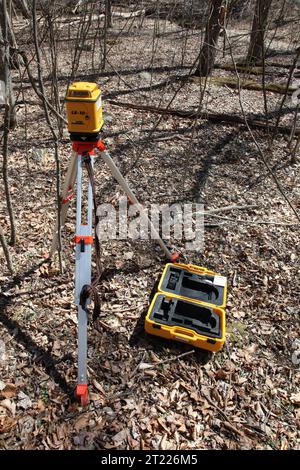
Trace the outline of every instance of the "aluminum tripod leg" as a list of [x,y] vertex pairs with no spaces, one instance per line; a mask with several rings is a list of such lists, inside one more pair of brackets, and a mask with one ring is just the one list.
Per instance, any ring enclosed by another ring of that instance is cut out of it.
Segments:
[[[61,230],[65,224],[68,208],[73,195],[73,191],[76,178],[77,168],[77,156],[76,152],[72,152],[71,161],[68,169],[62,192],[62,200],[60,216],[60,224]],[[59,225],[57,220],[54,232],[53,237],[51,248],[49,255],[51,258],[57,249],[58,243],[58,229]]]
[[172,254],[169,250],[164,242],[159,235],[152,223],[143,207],[138,201],[136,197],[130,188],[127,182],[118,169],[107,150],[102,150],[104,151],[100,151],[100,155],[108,166],[113,176],[117,181],[120,185],[126,194],[128,198],[131,203],[136,205],[139,211],[142,218],[147,221],[151,229],[152,234],[154,235],[157,242],[166,255],[171,261],[175,261],[178,257],[177,253]]
[[[83,155],[77,155],[77,199],[76,222],[76,263],[75,286],[75,302],[78,306],[78,383],[76,393],[77,397],[80,398],[82,405],[86,405],[88,400],[87,393],[87,327],[88,323],[87,312],[79,304],[81,291],[83,286],[91,283],[91,267],[92,245],[91,241],[92,237],[92,211],[93,207],[92,190],[90,179],[88,182],[88,196],[87,219],[86,223],[82,223],[82,171]],[[92,167],[93,165],[93,156],[90,156]]]

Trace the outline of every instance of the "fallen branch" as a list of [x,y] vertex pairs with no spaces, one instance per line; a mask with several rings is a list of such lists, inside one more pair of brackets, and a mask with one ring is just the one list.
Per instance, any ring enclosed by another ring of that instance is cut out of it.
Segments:
[[[290,86],[287,88],[286,84],[274,83],[270,83],[265,85],[265,90],[271,92],[279,94],[287,94],[291,95],[293,92],[297,90],[297,86]],[[210,84],[221,86],[227,86],[234,89],[239,89],[239,85],[237,79],[232,77],[217,77],[215,76],[210,78]],[[263,91],[263,86],[262,84],[250,79],[240,79],[240,88],[242,89],[259,91]],[[196,77],[192,77],[192,81],[199,83],[200,78]]]
[[202,389],[202,394],[209,404],[215,408],[218,411],[225,421],[222,421],[222,423],[226,429],[231,430],[229,431],[233,432],[241,437],[246,438],[245,433],[242,431],[236,428],[230,421],[226,413],[219,406],[215,404],[207,392],[206,394]]
[[[132,109],[160,114],[163,115],[170,115],[177,116],[182,118],[191,119],[201,118],[211,122],[221,123],[230,124],[228,125],[239,124],[245,126],[245,119],[241,116],[230,114],[226,114],[206,112],[199,115],[196,108],[189,110],[185,110],[170,108],[164,108],[146,105],[141,105],[109,99],[106,101],[115,106],[126,107]],[[253,128],[263,129],[267,129],[267,125],[264,121],[257,119],[253,119],[249,117],[247,120],[248,125]],[[277,131],[282,134],[290,134],[290,126],[278,125]],[[300,135],[300,128],[295,128],[295,135]],[[269,123],[269,129],[275,129],[275,125]]]
[[225,206],[220,208],[212,209],[203,212],[204,215],[216,214],[215,213],[228,211],[235,210],[242,210],[258,208],[260,206],[256,204],[251,204],[249,205],[233,205]]
[[[112,11],[112,17],[116,18],[127,19],[143,16],[145,15],[145,10],[143,9],[144,10],[140,10],[129,12],[122,12]],[[62,28],[64,27],[67,22],[68,26],[73,25],[76,23],[81,23],[84,17],[80,16],[76,16],[78,17],[72,17],[72,18],[71,22],[69,18],[57,18],[55,21],[56,24],[60,23]],[[101,19],[105,18],[105,14],[103,13],[101,14],[95,14],[91,15],[91,21],[99,21],[99,19]]]
[[235,219],[226,217],[224,217],[214,214],[206,214],[209,216],[217,218],[225,221],[232,222],[238,225],[238,224],[253,225],[269,225],[291,227],[299,226],[299,223],[289,223],[279,222],[265,221],[261,220],[255,221],[239,219]]
[[195,352],[194,350],[190,350],[190,351],[185,352],[169,359],[163,361],[159,361],[159,362],[155,364],[155,366],[160,365],[162,365],[170,363],[182,358],[189,355],[193,354]]
[[224,427],[228,430],[241,437],[244,437],[245,439],[245,433],[236,428],[236,427],[229,422],[227,421],[223,421],[222,423]]
[[[271,67],[272,66],[266,65],[266,70],[264,70],[263,66],[252,65],[242,64],[237,64],[237,69],[239,73],[243,73],[251,75],[256,75],[256,76],[265,74],[270,75],[274,75],[274,69],[273,71]],[[213,67],[216,69],[228,71],[235,73],[234,65],[230,64],[217,64]],[[277,76],[286,76],[286,72],[281,71],[276,73]],[[280,67],[279,64],[278,67]]]

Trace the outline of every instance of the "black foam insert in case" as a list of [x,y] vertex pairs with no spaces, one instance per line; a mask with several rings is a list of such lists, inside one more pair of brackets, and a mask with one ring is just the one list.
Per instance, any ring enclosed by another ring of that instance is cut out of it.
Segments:
[[221,338],[221,327],[219,315],[211,308],[194,302],[176,298],[176,297],[169,298],[162,294],[158,294],[150,315],[150,319],[156,323],[159,323],[170,326],[181,326],[193,330],[197,333],[203,335],[217,338]]
[[193,273],[180,267],[168,266],[166,273],[163,278],[159,290],[162,291],[188,298],[219,306],[223,305],[224,301],[225,290],[224,287],[214,284],[214,280],[215,276],[206,274],[199,274]]

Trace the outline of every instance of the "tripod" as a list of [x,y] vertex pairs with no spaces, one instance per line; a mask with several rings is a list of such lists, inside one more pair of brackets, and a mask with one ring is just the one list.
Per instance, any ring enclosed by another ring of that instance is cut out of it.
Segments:
[[92,229],[93,195],[91,179],[89,177],[87,196],[87,213],[86,224],[82,220],[82,212],[83,190],[82,186],[83,178],[83,174],[82,169],[86,158],[90,158],[90,163],[92,170],[94,165],[95,151],[98,151],[100,155],[108,167],[112,175],[123,189],[130,203],[136,205],[140,215],[148,224],[157,242],[165,254],[167,258],[173,262],[177,260],[179,255],[170,251],[156,230],[143,207],[139,202],[126,181],[113,161],[103,142],[99,139],[94,141],[73,141],[73,152],[70,164],[67,171],[66,179],[63,186],[60,215],[60,223],[57,221],[50,252],[50,258],[58,248],[58,227],[63,228],[66,220],[69,205],[74,196],[73,191],[76,179],[77,181],[76,222],[76,233],[75,237],[76,251],[75,286],[75,304],[78,305],[78,378],[76,390],[76,396],[81,402],[82,406],[87,405],[88,401],[87,368],[87,336],[88,314],[85,306],[91,301],[88,298],[85,305],[82,304],[81,296],[84,286],[91,284],[91,265],[93,238]]

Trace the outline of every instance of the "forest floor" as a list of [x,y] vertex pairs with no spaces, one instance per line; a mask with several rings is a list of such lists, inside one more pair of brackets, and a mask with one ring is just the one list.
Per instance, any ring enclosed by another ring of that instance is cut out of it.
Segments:
[[[209,123],[202,115],[195,121],[114,106],[108,100],[104,103],[106,143],[121,170],[144,203],[202,203],[206,209],[252,205],[250,209],[225,211],[205,219],[205,246],[202,252],[185,252],[185,261],[207,267],[228,277],[227,328],[226,342],[222,351],[210,357],[183,344],[177,344],[145,335],[143,328],[143,319],[149,305],[149,296],[164,266],[163,256],[151,241],[112,240],[102,243],[103,279],[99,290],[102,300],[101,320],[108,326],[100,332],[89,327],[88,367],[90,387],[90,404],[84,409],[71,399],[76,382],[76,308],[73,302],[74,282],[74,249],[73,244],[75,209],[73,205],[63,235],[64,275],[59,273],[57,260],[50,263],[46,261],[56,217],[55,200],[55,167],[53,143],[40,106],[31,104],[18,108],[18,127],[10,133],[9,175],[17,227],[17,246],[11,250],[16,274],[11,278],[1,254],[0,335],[2,345],[0,371],[0,449],[291,449],[300,448],[300,370],[292,360],[296,340],[300,338],[299,303],[299,230],[296,219],[266,169],[248,131],[243,127]],[[196,80],[174,81],[169,77],[188,73],[196,57],[200,39],[196,31],[185,40],[186,30],[164,20],[158,35],[153,39],[153,20],[145,18],[141,29],[137,18],[129,34],[117,35],[125,20],[115,20],[107,70],[113,73],[91,71],[91,52],[84,52],[76,78],[98,80],[107,99],[164,107],[180,87],[171,107],[178,109],[191,109],[199,104],[200,88]],[[276,165],[276,174],[286,194],[298,212],[300,208],[299,163],[290,166],[286,137],[275,136],[271,151],[267,151],[267,132],[255,131],[256,138],[271,166]],[[240,114],[238,91],[208,83],[203,102],[204,110]],[[96,161],[95,172],[99,202],[117,202],[122,193],[101,161]],[[64,98],[71,64],[69,42],[61,41],[59,50],[60,94]],[[258,114],[265,110],[261,91],[242,90],[242,99],[247,113]],[[279,65],[291,63],[291,56],[284,54],[271,59],[278,62],[266,80],[286,82],[288,71]],[[70,144],[66,134],[59,150],[64,175],[70,158]],[[242,36],[233,48],[236,61],[245,55],[248,36]],[[275,110],[283,96],[267,91],[269,111]],[[8,235],[9,225],[4,196],[0,203],[1,222]],[[274,49],[285,51],[293,46],[283,39],[272,44]],[[23,99],[39,101],[26,82]],[[137,91],[133,89],[151,86],[168,79],[164,88]],[[239,25],[229,34],[245,33],[249,27]],[[224,59],[220,51],[218,62],[231,62],[228,50]],[[213,75],[233,75],[216,69]],[[184,241],[175,241],[177,245],[184,253]],[[287,124],[292,116],[287,114],[283,119]],[[149,132],[159,122],[149,139]]]

